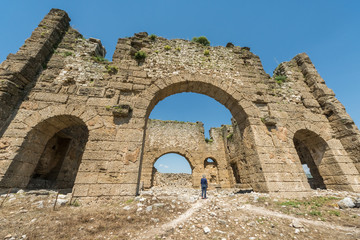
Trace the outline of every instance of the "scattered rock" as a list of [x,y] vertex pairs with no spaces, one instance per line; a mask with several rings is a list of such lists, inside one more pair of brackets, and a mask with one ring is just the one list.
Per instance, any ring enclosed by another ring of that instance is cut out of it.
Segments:
[[62,206],[67,205],[65,204],[69,201],[66,199],[59,199],[58,197],[56,204],[58,207],[59,205]]
[[153,206],[156,208],[161,208],[165,206],[165,204],[163,203],[155,203]]
[[24,190],[20,189],[21,190],[17,191],[17,194],[23,194],[24,192]]
[[129,206],[125,206],[123,209],[128,211],[129,210],[132,208]]
[[289,225],[295,228],[303,228],[304,227],[301,222],[297,220],[293,220],[291,224]]
[[221,219],[220,220],[219,218],[218,223],[222,225],[226,225],[226,221]]
[[210,232],[210,228],[208,227],[204,227],[203,230],[205,234],[211,233]]
[[157,218],[151,218],[151,221],[155,223],[158,223],[159,221],[159,219]]
[[34,205],[38,208],[44,208],[44,202],[43,201],[39,201],[32,204]]
[[252,222],[247,223],[247,225],[252,227],[256,226],[256,222],[254,221],[250,221]]
[[355,207],[354,201],[349,197],[347,197],[343,199],[338,202],[337,203],[341,210],[342,209],[347,208],[351,208]]
[[32,190],[30,191],[29,191],[25,194],[30,195],[50,195],[50,191],[51,192],[53,191],[43,190]]

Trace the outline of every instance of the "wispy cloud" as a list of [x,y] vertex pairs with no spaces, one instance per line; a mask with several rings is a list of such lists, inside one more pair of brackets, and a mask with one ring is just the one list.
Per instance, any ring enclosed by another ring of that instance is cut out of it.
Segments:
[[165,168],[169,168],[169,166],[162,164],[160,164],[159,167]]

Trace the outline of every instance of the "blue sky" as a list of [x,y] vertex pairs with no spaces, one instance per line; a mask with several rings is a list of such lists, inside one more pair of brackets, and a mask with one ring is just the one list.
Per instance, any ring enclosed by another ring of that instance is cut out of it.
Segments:
[[[360,125],[359,95],[360,89],[360,1],[354,0],[341,1],[325,0],[306,0],[300,1],[278,0],[252,0],[222,1],[204,0],[192,1],[188,0],[176,1],[163,0],[111,1],[78,0],[74,1],[58,0],[41,0],[27,1],[11,0],[13,1],[2,1],[0,19],[1,32],[0,43],[0,63],[4,60],[9,53],[15,53],[38,24],[51,8],[59,8],[67,11],[72,20],[71,25],[82,33],[86,38],[91,37],[99,38],[108,51],[107,58],[111,60],[118,37],[132,36],[136,32],[144,31],[171,39],[175,38],[190,39],[195,36],[205,35],[211,42],[212,46],[220,45],[225,46],[227,42],[232,42],[236,45],[251,47],[251,51],[259,56],[262,61],[265,71],[270,74],[280,62],[289,60],[299,53],[304,52],[308,54],[328,86],[333,89],[338,98],[344,105],[356,124]],[[199,111],[191,104],[199,100],[197,96],[181,111],[170,102],[179,102],[170,98],[166,99],[153,110],[165,113],[175,109],[174,115],[187,116],[195,114]],[[206,127],[214,123],[205,122],[216,117],[214,125],[218,122],[229,123],[229,117],[225,114],[216,113],[216,108],[211,101],[199,108],[210,110],[208,114],[201,114],[204,118]],[[163,110],[157,109],[164,105]],[[173,118],[170,113],[169,118]]]

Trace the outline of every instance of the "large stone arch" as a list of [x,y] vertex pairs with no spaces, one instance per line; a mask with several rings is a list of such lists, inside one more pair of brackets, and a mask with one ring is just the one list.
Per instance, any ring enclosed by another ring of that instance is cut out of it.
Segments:
[[[71,187],[74,183],[75,179],[89,134],[89,130],[83,120],[76,116],[66,114],[56,115],[57,111],[52,112],[50,107],[39,113],[35,113],[27,118],[29,130],[19,144],[12,137],[11,124],[8,132],[4,132],[5,139],[9,139],[9,146],[15,154],[8,156],[6,160],[9,163],[0,182],[0,187],[26,187],[37,168],[41,172],[45,170],[46,166],[39,166],[40,161],[43,160],[43,165],[50,165],[55,163],[50,163],[46,156],[51,150],[51,143],[54,151],[57,147],[64,148],[60,150],[56,149],[56,155],[52,155],[51,158],[60,158],[56,164],[51,168],[58,168],[56,173],[51,173],[53,174],[52,178],[59,178],[60,174],[62,179],[57,188],[68,188],[70,182]],[[70,145],[72,140],[79,141],[79,149],[77,149],[74,158],[76,158],[76,163],[68,162],[72,160],[69,155],[72,151]],[[62,169],[66,160],[69,169]],[[73,173],[65,173],[72,169]],[[34,120],[37,119],[38,123]]]
[[134,107],[145,110],[145,115],[147,119],[152,110],[158,102],[171,95],[184,92],[192,92],[206,95],[216,100],[225,106],[232,114],[235,119],[240,122],[249,117],[254,118],[260,118],[260,112],[251,101],[244,98],[243,94],[236,90],[241,88],[242,84],[233,80],[225,80],[199,74],[185,74],[180,76],[178,75],[165,79],[158,79],[150,86],[142,92]]
[[[165,79],[158,79],[150,86],[142,92],[134,105],[134,116],[145,116],[144,129],[144,142],[145,144],[147,120],[152,110],[158,102],[171,95],[184,92],[191,92],[203,94],[213,98],[225,106],[231,112],[233,117],[239,125],[239,128],[242,133],[243,141],[247,147],[246,153],[251,160],[249,166],[250,178],[248,182],[256,191],[269,191],[265,177],[262,171],[263,167],[257,152],[257,146],[261,145],[260,140],[256,135],[265,133],[266,129],[261,122],[259,109],[250,101],[244,98],[242,93],[236,90],[241,88],[241,83],[234,80],[225,80],[197,74],[184,74],[182,75],[177,75],[173,77]],[[143,161],[143,156],[142,154],[139,169],[139,174],[141,174]]]

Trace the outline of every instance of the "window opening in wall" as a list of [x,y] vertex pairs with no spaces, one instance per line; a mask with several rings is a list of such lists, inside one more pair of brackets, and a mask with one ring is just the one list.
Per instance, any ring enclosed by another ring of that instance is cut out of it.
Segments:
[[186,159],[182,156],[178,154],[174,153],[169,153],[162,156],[155,162],[154,166],[157,170],[158,172],[163,173],[184,173],[191,174],[192,170],[190,165]]
[[230,165],[232,169],[236,183],[239,183],[237,184],[241,183],[240,179],[240,175],[239,170],[236,163],[234,162],[233,161]]
[[[309,136],[305,137],[301,134],[295,134],[294,140],[294,144],[298,155],[300,159],[304,172],[307,178],[309,184],[312,189],[318,189],[316,188],[325,189],[326,187],[322,177],[320,174],[318,167],[315,162],[314,158],[322,155],[317,152],[324,152],[323,147],[320,140],[317,141],[316,137]],[[318,163],[322,160],[317,159]],[[312,146],[310,150],[308,146]]]
[[169,153],[164,155],[157,159],[155,163],[153,168],[152,179],[152,186],[163,186],[184,187],[192,187],[192,170],[190,165],[188,161],[182,156],[178,154],[173,153]]
[[310,172],[310,170],[308,166],[306,165],[308,164],[302,164],[303,169],[308,179],[312,179],[313,177]]
[[218,183],[218,169],[217,162],[211,158],[206,158],[204,162],[204,166],[205,172],[209,181],[209,183],[213,183],[214,184]]

